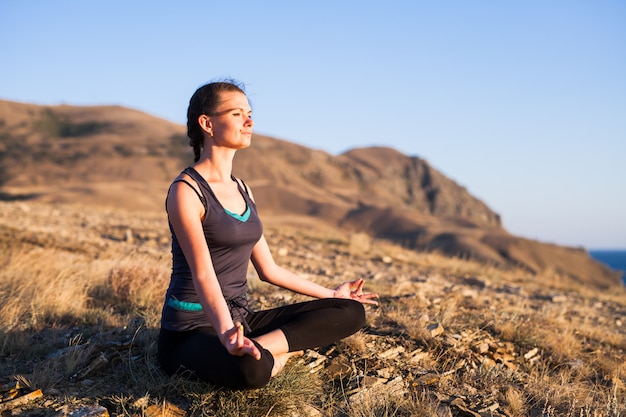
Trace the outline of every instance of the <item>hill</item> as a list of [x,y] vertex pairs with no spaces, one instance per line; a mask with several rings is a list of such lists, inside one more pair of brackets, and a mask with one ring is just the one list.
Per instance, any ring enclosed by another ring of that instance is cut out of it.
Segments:
[[[425,159],[404,155],[391,148],[372,148],[354,149],[338,156],[261,135],[255,135],[250,149],[238,153],[235,162],[235,174],[245,179],[254,190],[257,203],[264,218],[295,222],[313,218],[340,230],[366,233],[375,238],[393,241],[413,250],[474,259],[500,267],[521,267],[532,273],[551,272],[555,280],[572,280],[603,288],[621,284],[618,274],[592,259],[583,249],[564,247],[515,237],[502,228],[500,216],[462,187],[436,170]],[[75,202],[140,210],[162,210],[164,197],[169,182],[192,158],[183,127],[138,111],[117,106],[41,106],[0,100],[0,192],[4,200],[28,199],[51,203]]]

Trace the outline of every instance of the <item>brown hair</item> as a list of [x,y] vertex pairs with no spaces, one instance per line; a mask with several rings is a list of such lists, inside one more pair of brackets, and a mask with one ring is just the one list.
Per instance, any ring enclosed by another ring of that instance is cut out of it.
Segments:
[[194,153],[194,163],[199,160],[204,142],[204,136],[199,124],[198,119],[201,115],[213,115],[220,100],[220,94],[223,92],[231,92],[236,91],[245,94],[244,85],[233,80],[226,81],[212,82],[197,89],[190,99],[189,106],[187,112],[187,136],[190,138],[189,145],[193,147]]

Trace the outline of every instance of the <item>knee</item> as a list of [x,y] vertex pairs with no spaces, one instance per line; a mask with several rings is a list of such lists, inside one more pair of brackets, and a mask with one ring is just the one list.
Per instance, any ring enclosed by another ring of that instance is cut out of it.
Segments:
[[350,300],[346,299],[346,301],[344,317],[346,317],[347,321],[353,324],[355,332],[365,326],[366,322],[366,318],[365,309],[362,303],[354,300]]
[[239,362],[239,369],[237,370],[239,374],[237,386],[234,388],[243,389],[254,389],[263,387],[269,382],[273,365],[271,354],[263,352],[261,359],[257,360],[251,356],[247,355],[243,356]]

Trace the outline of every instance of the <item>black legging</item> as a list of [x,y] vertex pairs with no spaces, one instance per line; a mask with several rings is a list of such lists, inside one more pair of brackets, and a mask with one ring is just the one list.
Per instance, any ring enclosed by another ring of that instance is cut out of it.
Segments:
[[[249,355],[239,356],[231,355],[221,343],[213,328],[206,327],[190,331],[180,332],[161,329],[158,342],[158,355],[161,366],[169,374],[186,371],[201,379],[214,385],[239,389],[263,387],[269,381],[274,363],[274,359],[270,352],[254,341],[261,352],[261,359],[257,360]],[[245,318],[251,330],[246,336],[250,338],[268,333],[276,329],[282,330],[287,340],[290,352],[328,345],[354,333],[365,325],[365,310],[360,302],[348,299],[329,298],[316,300],[251,313]]]

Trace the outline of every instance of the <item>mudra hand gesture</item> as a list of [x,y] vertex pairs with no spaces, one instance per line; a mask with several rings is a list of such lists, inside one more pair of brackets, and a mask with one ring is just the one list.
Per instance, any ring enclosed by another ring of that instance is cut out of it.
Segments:
[[254,343],[248,338],[244,336],[244,330],[243,325],[239,323],[235,323],[235,326],[222,335],[221,339],[224,346],[231,355],[240,356],[247,354],[252,356],[258,360],[261,358],[261,353]]
[[364,279],[358,279],[350,282],[346,282],[335,288],[334,293],[334,298],[347,298],[355,300],[360,302],[363,304],[369,304],[378,305],[377,301],[373,300],[374,298],[378,298],[378,294],[372,293],[363,293]]

